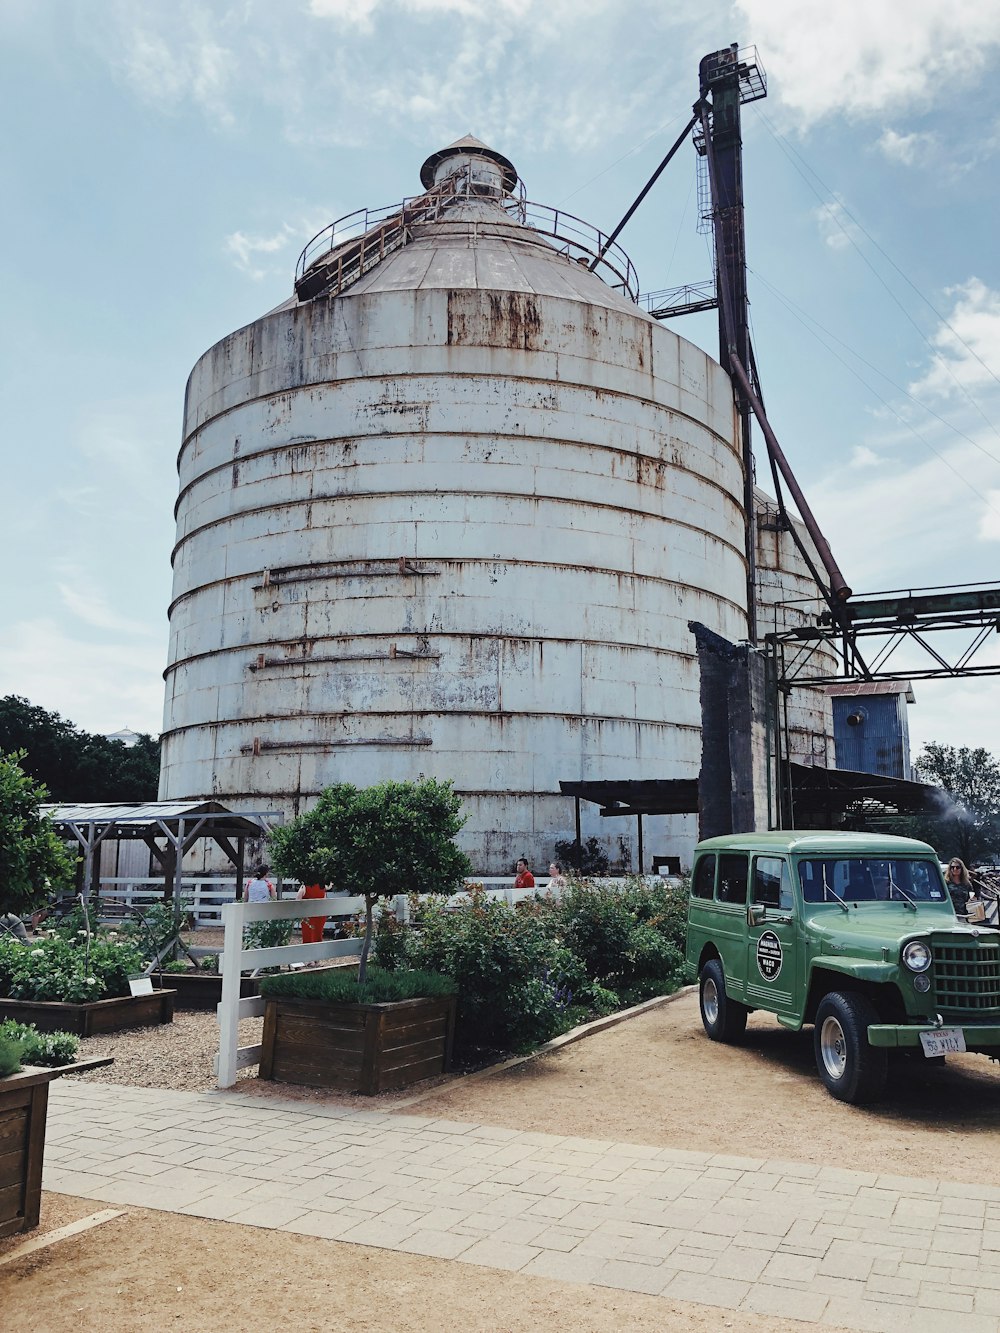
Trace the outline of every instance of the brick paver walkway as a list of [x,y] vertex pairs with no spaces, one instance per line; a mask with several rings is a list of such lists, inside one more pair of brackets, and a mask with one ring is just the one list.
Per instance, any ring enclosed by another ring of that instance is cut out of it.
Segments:
[[65,1080],[52,1085],[44,1183],[47,1189],[107,1202],[138,1205],[700,1303],[863,1330],[1000,1333],[1000,1189],[739,1156],[728,1156],[536,1133],[404,1114],[316,1108],[231,1095],[154,1091]]

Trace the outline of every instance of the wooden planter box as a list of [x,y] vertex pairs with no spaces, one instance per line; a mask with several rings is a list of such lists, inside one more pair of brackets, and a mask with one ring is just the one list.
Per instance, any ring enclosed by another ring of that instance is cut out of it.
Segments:
[[97,1057],[54,1068],[27,1067],[16,1074],[0,1078],[0,1239],[38,1226],[49,1083],[64,1074],[85,1071],[114,1063],[111,1057]]
[[[176,991],[175,1008],[188,1010],[215,1010],[221,1000],[222,984],[222,974],[192,972],[188,973],[154,973],[152,977],[154,987],[170,988]],[[248,976],[241,977],[240,997],[252,997],[259,995],[259,980]]]
[[262,1053],[259,1072],[261,1078],[369,1094],[396,1089],[446,1071],[450,1065],[456,1006],[456,997],[438,997],[369,1004],[335,1004],[275,996],[266,1000]]
[[0,1079],[0,1238],[33,1228],[39,1221],[43,1155],[49,1084],[61,1071],[57,1069],[28,1068],[18,1073]]
[[82,1037],[86,1037],[133,1028],[172,1022],[176,991],[163,989],[146,995],[115,998],[80,1004],[0,999],[0,1021],[9,1018],[34,1025],[43,1032],[66,1031]]

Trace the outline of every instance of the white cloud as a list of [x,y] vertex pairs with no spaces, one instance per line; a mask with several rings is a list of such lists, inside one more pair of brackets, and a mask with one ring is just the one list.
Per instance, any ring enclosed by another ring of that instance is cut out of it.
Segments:
[[914,681],[916,703],[907,709],[912,754],[915,759],[927,743],[934,742],[974,748],[984,746],[1000,756],[1000,747],[995,736],[984,730],[984,720],[1000,717],[1000,683],[996,678],[984,677],[979,679],[923,681]]
[[236,122],[230,100],[238,63],[236,53],[221,41],[213,30],[212,15],[189,5],[181,7],[184,29],[178,34],[173,20],[150,10],[143,10],[137,23],[133,21],[134,10],[126,12],[117,30],[118,40],[110,53],[114,67],[142,100],[172,111],[192,101],[220,126],[229,127]]
[[85,624],[94,628],[133,635],[148,636],[155,631],[140,617],[126,616],[119,613],[110,606],[105,595],[88,587],[88,579],[83,570],[73,571],[77,578],[78,583],[58,582],[57,587],[62,600],[69,611]]
[[0,695],[12,693],[30,698],[31,702],[58,713],[85,730],[103,735],[127,724],[137,731],[158,734],[162,726],[163,693],[162,670],[166,657],[165,630],[156,642],[124,642],[105,636],[95,643],[66,631],[49,618],[18,621],[5,628],[4,652],[0,661]]
[[[192,102],[217,126],[239,131],[259,113],[262,103],[280,118],[291,141],[324,147],[380,145],[393,135],[441,144],[470,130],[500,147],[515,142],[533,147],[598,146],[633,130],[637,110],[639,124],[662,114],[663,89],[683,73],[693,86],[697,57],[717,38],[708,17],[669,12],[656,0],[637,0],[628,8],[613,0],[313,0],[292,24],[283,7],[247,0],[236,6],[180,0],[173,6],[140,5],[134,0],[109,0],[92,37],[93,45],[142,100],[174,113]],[[633,34],[641,24],[650,40],[636,47]],[[627,49],[629,58],[608,62],[607,51]]]
[[296,229],[284,223],[279,231],[269,236],[251,236],[241,231],[237,231],[225,237],[224,248],[237,267],[257,280],[263,279],[270,270],[259,267],[254,262],[256,256],[275,254],[285,251],[297,234]]
[[954,298],[954,306],[930,340],[935,350],[928,368],[910,387],[910,392],[917,396],[948,398],[968,390],[1000,387],[1000,293],[988,287],[976,276],[963,284],[947,289],[946,295]]
[[911,166],[930,157],[937,148],[937,137],[930,133],[913,132],[908,134],[901,134],[888,127],[878,140],[878,147],[889,160],[898,162],[906,166]]
[[1000,542],[1000,489],[991,489],[985,492],[984,499],[987,506],[980,518],[978,528],[978,535],[981,540]]
[[[985,552],[976,547],[975,531],[993,514],[990,492],[976,485],[984,470],[984,456],[970,444],[952,445],[942,440],[943,429],[930,441],[941,456],[925,452],[918,440],[902,429],[897,435],[879,441],[879,453],[864,444],[857,449],[874,454],[892,466],[839,469],[808,485],[809,500],[848,580],[856,590],[872,591],[898,586],[934,586],[955,582],[971,582],[991,577],[983,567]],[[1000,464],[988,464],[994,477],[1000,477]],[[999,514],[992,516],[1000,531]]]
[[848,465],[853,468],[868,468],[882,465],[885,460],[877,453],[866,445],[856,445],[853,450]]
[[1000,46],[1000,7],[992,0],[964,0],[959,4],[943,5],[940,0],[828,0],[735,0],[735,6],[746,22],[747,40],[757,44],[763,64],[773,81],[770,90],[806,125],[829,115],[877,116],[889,109],[921,110],[980,77]]

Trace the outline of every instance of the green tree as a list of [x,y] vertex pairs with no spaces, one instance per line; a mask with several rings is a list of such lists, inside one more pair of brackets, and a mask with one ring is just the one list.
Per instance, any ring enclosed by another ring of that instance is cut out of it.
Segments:
[[364,898],[366,905],[366,925],[358,979],[364,982],[373,929],[373,909],[377,900],[414,892],[453,893],[472,867],[454,841],[465,821],[460,812],[462,804],[449,783],[426,779],[415,782],[389,782],[361,789],[345,782],[325,788],[314,808],[271,834],[270,850],[273,864],[278,873],[309,883],[332,885]]
[[942,860],[956,855],[969,865],[1000,851],[1000,763],[984,748],[957,747],[928,742],[914,766],[918,780],[940,787],[946,795],[939,812],[908,821],[908,832],[933,844]]
[[156,800],[160,757],[160,742],[150,735],[140,735],[133,746],[82,731],[56,713],[50,712],[15,694],[0,698],[0,752],[24,751],[23,769],[27,774],[47,786],[53,801],[106,801],[135,802]]
[[7,755],[0,753],[0,912],[20,914],[30,910],[44,899],[48,881],[56,888],[70,881],[74,863],[73,859],[39,808],[48,798],[47,790],[25,773],[20,764],[24,754],[17,752]]

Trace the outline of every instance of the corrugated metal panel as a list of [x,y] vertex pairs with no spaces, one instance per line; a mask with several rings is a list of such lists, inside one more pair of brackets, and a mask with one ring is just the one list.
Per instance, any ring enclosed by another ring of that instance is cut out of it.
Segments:
[[905,695],[897,692],[890,695],[864,695],[858,698],[839,696],[833,698],[833,708],[837,767],[908,779],[911,775]]

